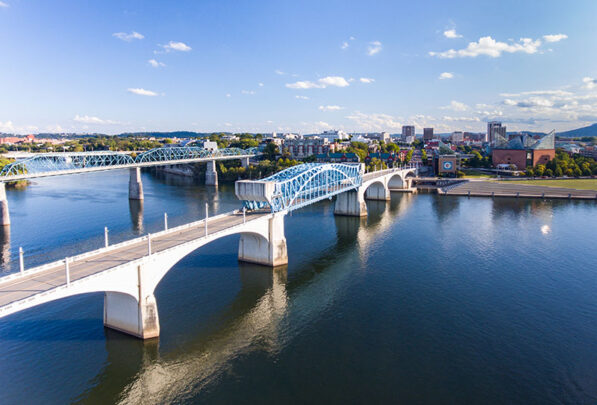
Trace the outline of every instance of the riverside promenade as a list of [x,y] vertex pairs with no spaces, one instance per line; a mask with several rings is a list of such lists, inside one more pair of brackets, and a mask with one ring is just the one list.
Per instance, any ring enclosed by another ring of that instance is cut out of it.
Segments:
[[564,199],[597,200],[597,191],[593,190],[585,190],[568,188],[552,187],[523,184],[516,184],[516,182],[500,182],[489,180],[466,180],[461,182],[437,189],[438,194],[446,195],[467,196],[500,197],[539,198]]

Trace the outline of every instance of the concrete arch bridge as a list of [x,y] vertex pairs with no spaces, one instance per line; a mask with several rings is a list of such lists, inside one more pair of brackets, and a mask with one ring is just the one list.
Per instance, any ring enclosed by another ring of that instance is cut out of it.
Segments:
[[245,180],[236,182],[235,188],[237,196],[242,202],[242,209],[197,221],[149,235],[105,247],[31,269],[25,269],[22,261],[20,272],[0,278],[0,317],[2,317],[52,301],[75,295],[96,292],[104,292],[104,325],[143,339],[158,337],[160,331],[157,305],[154,294],[155,289],[164,276],[181,260],[189,254],[215,240],[239,233],[238,260],[274,267],[288,263],[287,247],[284,226],[284,216],[291,211],[336,196],[335,213],[339,215],[366,216],[365,198],[388,200],[392,189],[408,190],[412,177],[418,173],[415,166],[391,169],[365,174],[362,164],[305,164],[290,168],[262,180]]

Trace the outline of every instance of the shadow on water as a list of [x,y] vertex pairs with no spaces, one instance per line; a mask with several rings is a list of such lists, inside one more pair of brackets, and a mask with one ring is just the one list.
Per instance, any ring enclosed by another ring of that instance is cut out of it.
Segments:
[[460,199],[464,197],[459,197],[440,195],[432,195],[432,207],[440,223],[445,221],[458,212],[460,205]]
[[[274,269],[239,262],[240,289],[233,299],[217,317],[217,327],[203,328],[192,336],[191,340],[160,356],[154,346],[120,335],[107,334],[106,348],[108,354],[107,367],[90,383],[91,388],[76,400],[81,403],[129,402],[160,403],[183,400],[195,396],[211,382],[231,367],[235,358],[257,351],[274,355],[284,348],[295,335],[322,312],[350,279],[350,274],[358,268],[359,256],[357,246],[364,237],[371,240],[378,231],[386,229],[383,225],[389,214],[388,202],[374,202],[370,207],[372,217],[368,225],[366,218],[344,217],[338,216],[333,218],[336,228],[336,236],[334,245],[307,261],[300,264],[300,268],[289,280],[287,266]],[[394,205],[394,212],[398,211],[405,200]]]

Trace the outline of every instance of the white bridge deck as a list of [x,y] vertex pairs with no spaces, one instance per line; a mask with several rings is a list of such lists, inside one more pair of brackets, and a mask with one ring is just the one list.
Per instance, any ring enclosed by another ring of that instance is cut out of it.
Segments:
[[[16,273],[0,278],[0,317],[7,312],[11,312],[11,303],[29,298],[62,286],[66,286],[66,274],[64,260],[33,268],[22,273]],[[69,265],[70,283],[148,256],[148,236],[138,238],[89,252],[70,258]],[[201,220],[151,235],[151,249],[154,254],[196,239],[206,238],[205,229],[205,220]],[[208,218],[208,237],[216,236],[220,232],[239,225],[243,224],[243,214],[236,211]],[[269,215],[269,213],[255,213],[246,215],[247,222]]]

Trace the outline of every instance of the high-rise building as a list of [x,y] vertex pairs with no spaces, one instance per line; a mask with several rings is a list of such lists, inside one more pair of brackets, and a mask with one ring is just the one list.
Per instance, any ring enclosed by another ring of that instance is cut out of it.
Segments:
[[487,131],[485,139],[485,142],[489,142],[490,145],[494,145],[496,140],[496,134],[502,136],[500,137],[506,138],[506,127],[501,125],[503,124],[498,121],[492,121],[487,123]]
[[434,129],[432,128],[424,128],[423,133],[423,141],[426,142],[431,140],[434,139]]
[[464,135],[462,131],[456,131],[451,133],[451,142],[455,144],[458,144],[463,142],[464,140]]
[[402,126],[402,140],[405,141],[409,136],[415,137],[415,127],[413,126]]

